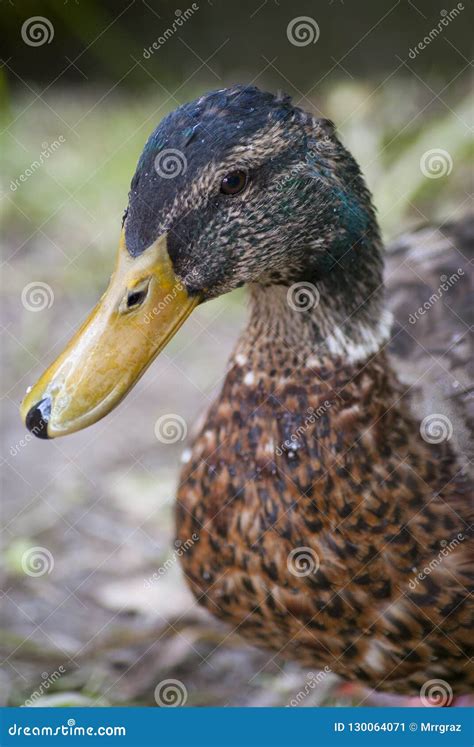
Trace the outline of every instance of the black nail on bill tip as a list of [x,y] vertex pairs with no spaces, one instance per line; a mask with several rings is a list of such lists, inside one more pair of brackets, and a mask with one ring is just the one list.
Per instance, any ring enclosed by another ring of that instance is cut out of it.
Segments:
[[43,439],[48,439],[47,427],[51,410],[51,399],[47,397],[40,401],[29,410],[26,416],[25,423],[28,430],[37,437]]

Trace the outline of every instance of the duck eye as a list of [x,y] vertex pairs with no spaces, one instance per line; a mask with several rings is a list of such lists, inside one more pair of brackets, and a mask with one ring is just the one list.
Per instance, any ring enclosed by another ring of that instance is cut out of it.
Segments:
[[223,194],[233,196],[241,192],[247,184],[248,179],[246,173],[241,170],[236,170],[226,175],[221,182],[220,190]]

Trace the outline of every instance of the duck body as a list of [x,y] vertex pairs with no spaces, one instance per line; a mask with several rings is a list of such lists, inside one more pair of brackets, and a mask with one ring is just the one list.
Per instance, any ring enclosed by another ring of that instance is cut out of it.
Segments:
[[236,348],[222,389],[194,443],[179,484],[177,517],[178,537],[184,544],[195,532],[200,538],[181,558],[184,572],[198,601],[251,642],[311,668],[328,668],[345,679],[361,681],[369,687],[394,693],[416,693],[427,681],[443,679],[458,693],[470,692],[474,678],[467,659],[472,655],[472,610],[468,606],[473,574],[469,525],[472,518],[470,483],[448,441],[428,444],[420,435],[420,424],[412,414],[409,395],[393,373],[385,348],[351,364],[347,359],[352,353],[319,355],[316,326],[321,327],[321,319],[289,311],[285,287],[254,291],[250,321]]

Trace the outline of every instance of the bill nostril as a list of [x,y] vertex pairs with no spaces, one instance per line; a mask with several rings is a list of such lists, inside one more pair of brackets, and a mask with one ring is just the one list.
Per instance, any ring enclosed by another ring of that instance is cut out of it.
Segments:
[[51,411],[51,399],[46,397],[30,408],[25,419],[25,425],[30,432],[39,438],[44,439],[48,439],[47,427]]

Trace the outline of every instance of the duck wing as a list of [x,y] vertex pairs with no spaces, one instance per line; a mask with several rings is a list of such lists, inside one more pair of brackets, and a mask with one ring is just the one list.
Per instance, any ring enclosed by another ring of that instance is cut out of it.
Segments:
[[430,418],[433,437],[449,435],[462,464],[467,470],[474,457],[474,384],[473,337],[474,306],[473,301],[474,279],[474,213],[454,222],[447,223],[438,228],[426,227],[402,235],[387,247],[386,264],[387,306],[395,317],[389,351],[392,363],[402,382],[408,385],[412,408],[419,419]]

